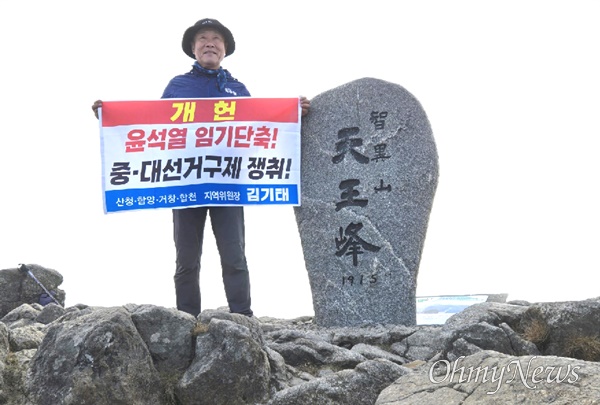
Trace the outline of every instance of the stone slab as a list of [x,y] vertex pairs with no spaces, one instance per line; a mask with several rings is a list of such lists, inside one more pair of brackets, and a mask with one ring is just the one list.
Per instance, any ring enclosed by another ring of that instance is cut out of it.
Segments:
[[316,323],[323,326],[356,326],[375,323],[416,325],[416,290],[418,270],[438,179],[438,154],[429,121],[419,101],[402,86],[375,78],[362,78],[322,93],[312,99],[310,113],[303,118],[301,152],[302,158],[301,205],[294,210],[311,287]]

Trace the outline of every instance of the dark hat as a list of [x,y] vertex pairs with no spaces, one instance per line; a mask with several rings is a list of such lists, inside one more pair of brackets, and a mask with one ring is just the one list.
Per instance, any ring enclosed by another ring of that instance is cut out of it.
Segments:
[[191,58],[195,59],[195,56],[192,51],[191,44],[197,32],[202,29],[207,28],[214,29],[222,34],[226,43],[226,56],[231,55],[235,49],[235,42],[231,31],[215,19],[206,18],[196,22],[193,26],[189,27],[184,33],[182,41],[182,48],[186,55],[190,56]]

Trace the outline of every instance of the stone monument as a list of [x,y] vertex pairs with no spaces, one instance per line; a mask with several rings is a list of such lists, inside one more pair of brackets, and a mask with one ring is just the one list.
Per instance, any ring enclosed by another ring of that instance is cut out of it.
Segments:
[[357,326],[376,323],[416,325],[416,297],[417,275],[438,178],[438,156],[429,121],[419,101],[400,85],[373,78],[362,78],[322,93],[311,100],[311,112],[303,118],[301,150],[302,157],[301,206],[294,208],[311,289],[316,324],[323,326]]

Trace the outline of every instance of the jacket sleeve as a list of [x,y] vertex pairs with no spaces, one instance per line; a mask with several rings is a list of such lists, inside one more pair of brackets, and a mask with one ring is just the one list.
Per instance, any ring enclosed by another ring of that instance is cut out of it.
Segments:
[[162,99],[169,98],[174,98],[173,93],[173,86],[172,84],[173,80],[171,80],[167,85],[165,88],[161,97]]

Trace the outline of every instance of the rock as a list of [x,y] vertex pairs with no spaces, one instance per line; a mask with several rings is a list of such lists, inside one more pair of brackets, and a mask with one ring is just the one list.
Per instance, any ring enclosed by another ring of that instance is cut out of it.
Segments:
[[384,359],[364,361],[352,370],[343,370],[333,374],[278,392],[268,404],[273,405],[305,405],[309,404],[322,405],[362,405],[373,404],[381,391],[395,380],[410,370]]
[[[453,403],[472,404],[519,403],[532,404],[599,404],[599,364],[596,360],[600,344],[596,331],[598,322],[598,298],[579,302],[518,304],[495,302],[476,304],[453,316],[443,325],[420,325],[372,324],[365,326],[320,326],[310,316],[293,319],[259,318],[228,313],[226,309],[205,310],[196,318],[180,311],[149,305],[128,304],[122,307],[91,307],[81,304],[67,308],[56,305],[22,304],[3,316],[0,322],[0,405],[93,404],[162,405],[235,404],[261,405],[364,404],[392,405]],[[571,355],[563,355],[570,348]]]
[[[24,303],[29,304],[39,304],[41,296],[45,292],[29,275],[20,272],[18,268],[0,270],[0,319],[11,311]],[[56,293],[56,298],[64,307],[65,292],[57,287],[63,283],[63,278],[61,274],[55,270],[46,268],[36,264],[28,264],[27,266],[40,283],[48,290]]]
[[5,358],[7,354],[8,354],[10,349],[9,342],[9,331],[7,327],[4,323],[0,322],[0,361]]
[[128,306],[132,318],[138,332],[148,348],[152,357],[155,368],[161,373],[182,373],[187,369],[194,357],[194,342],[193,331],[197,318],[184,312],[150,305]]
[[164,395],[158,373],[154,366],[148,349],[137,331],[129,313],[123,308],[108,308],[96,310],[89,314],[79,316],[74,319],[51,325],[31,363],[31,377],[28,381],[27,388],[33,402],[39,405],[72,404],[84,405],[135,404],[164,404]]
[[414,96],[399,85],[372,78],[363,78],[322,93],[311,100],[311,113],[302,119],[302,205],[294,208],[311,287],[316,324],[323,326],[361,326],[378,323],[416,325],[416,284],[419,265],[438,177],[438,157],[430,126],[424,110]]
[[193,361],[180,380],[177,385],[175,393],[179,401],[186,404],[207,405],[237,405],[258,403],[268,399],[269,395],[270,369],[268,356],[259,343],[253,337],[249,328],[233,321],[215,318],[211,319],[206,331],[198,335],[196,343],[196,353]]
[[54,303],[50,303],[43,307],[43,308],[39,314],[34,321],[44,324],[48,324],[56,320],[65,314],[65,309],[62,307]]
[[330,343],[321,339],[310,338],[310,334],[296,332],[284,333],[278,336],[270,335],[275,339],[268,346],[282,355],[287,364],[297,367],[302,367],[305,369],[309,369],[326,365],[335,369],[352,368],[367,359],[360,354]]
[[453,363],[442,360],[419,367],[415,372],[404,375],[382,391],[374,405],[456,404],[468,405],[507,404],[525,403],[529,405],[551,404],[556,405],[585,404],[600,404],[600,364],[576,360],[571,358],[527,356],[515,357],[492,351],[481,351],[472,355],[459,358]]
[[394,362],[398,364],[403,364],[408,363],[406,359],[399,356],[391,353],[378,347],[362,343],[359,343],[351,348],[352,351],[357,353],[368,359],[374,360],[377,359],[385,359]]
[[535,343],[544,355],[567,356],[587,360],[600,361],[600,338],[598,326],[600,322],[600,299],[596,298],[580,301],[576,301],[541,303],[530,305],[520,319],[518,330]]

